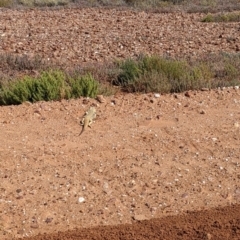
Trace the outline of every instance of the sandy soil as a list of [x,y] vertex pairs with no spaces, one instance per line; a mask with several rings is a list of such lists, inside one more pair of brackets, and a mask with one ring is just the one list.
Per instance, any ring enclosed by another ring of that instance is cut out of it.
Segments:
[[[105,97],[101,103],[94,99],[81,99],[57,102],[40,102],[33,104],[27,103],[17,106],[0,107],[0,138],[2,139],[0,149],[0,239],[8,239],[32,237],[39,239],[142,239],[150,237],[154,239],[240,239],[240,144],[240,89],[235,87],[222,89],[198,91],[167,95],[149,94],[119,94],[109,97]],[[90,9],[78,10],[54,11],[15,11],[9,10],[1,12],[0,26],[1,40],[1,52],[29,53],[35,54],[42,51],[44,58],[53,54],[48,47],[56,41],[61,56],[65,56],[66,65],[83,61],[77,54],[77,50],[70,56],[68,41],[82,50],[81,36],[92,34],[101,42],[104,38],[101,34],[112,26],[116,27],[114,31],[108,31],[106,37],[112,32],[122,39],[126,37],[125,32],[130,26],[138,31],[137,25],[141,22],[139,34],[148,29],[150,42],[142,42],[137,45],[142,48],[130,48],[124,52],[125,47],[121,48],[126,57],[131,51],[135,54],[145,50],[146,45],[155,53],[155,47],[163,42],[178,52],[180,42],[189,41],[190,36],[194,47],[190,48],[189,43],[182,48],[190,54],[200,48],[195,42],[199,35],[200,46],[207,51],[237,50],[236,46],[239,42],[239,25],[233,23],[205,25],[197,21],[200,15],[187,15],[181,14],[163,15]],[[97,120],[79,137],[81,127],[79,123],[83,114],[91,105],[97,108]],[[96,48],[90,36],[89,47],[80,54],[88,61],[97,61],[106,60],[109,52],[103,53],[104,59],[89,57]],[[68,34],[74,28],[66,27],[66,34],[61,34],[69,20],[73,25],[83,23],[78,34],[80,39],[71,39]],[[171,34],[174,23],[184,27],[185,33],[174,38]],[[109,28],[101,27],[99,31],[92,31],[98,26],[95,22],[107,18]],[[235,36],[235,44],[224,40],[224,36]],[[110,43],[115,57],[117,45]],[[155,30],[152,19],[160,21]],[[40,41],[31,45],[30,37]],[[156,46],[152,40],[160,34],[163,38],[156,38]],[[219,38],[219,45],[210,43]],[[26,39],[26,29],[32,30]],[[49,21],[53,13],[55,21]],[[136,38],[130,38],[132,42],[133,47]],[[53,234],[33,237],[44,233]],[[211,39],[204,36],[211,33]],[[173,41],[161,41],[165,38]],[[168,19],[167,23],[159,20]],[[223,37],[218,38],[220,31]],[[38,18],[43,20],[37,23]],[[72,232],[65,231],[77,229]],[[59,231],[66,233],[55,233]]]

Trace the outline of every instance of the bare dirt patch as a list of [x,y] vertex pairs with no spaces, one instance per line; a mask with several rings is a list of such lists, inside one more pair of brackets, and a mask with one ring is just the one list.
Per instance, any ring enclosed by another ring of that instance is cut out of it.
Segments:
[[[238,89],[225,89],[206,92],[189,92],[189,94],[178,94],[161,96],[157,99],[153,94],[145,95],[118,95],[106,98],[104,103],[100,104],[95,100],[89,100],[89,104],[83,99],[58,102],[41,102],[30,105],[26,104],[0,108],[1,121],[0,137],[4,140],[1,145],[1,216],[2,236],[18,237],[35,235],[39,233],[73,229],[80,226],[85,228],[101,225],[113,225],[179,214],[189,210],[199,210],[240,203],[239,154],[240,93]],[[95,105],[97,109],[97,118],[91,129],[78,136],[81,129],[79,124],[81,116],[90,105]]]
[[[189,239],[194,239],[192,231],[197,225],[206,239],[216,236],[232,239],[239,237],[239,214],[240,190],[239,160],[240,152],[239,144],[240,132],[240,91],[237,87],[223,89],[157,96],[153,94],[117,94],[100,103],[96,100],[82,99],[57,102],[40,102],[33,104],[26,103],[18,106],[0,107],[0,136],[2,140],[0,148],[0,239],[11,239],[82,228],[105,226],[109,234],[116,231],[108,225],[130,224],[142,220],[149,220],[135,225],[127,225],[123,231],[136,233],[146,225],[146,237],[161,227],[161,221],[174,224],[173,217],[189,211],[204,211],[190,214],[186,229],[181,225],[182,217],[178,217],[180,231],[169,228],[168,239],[176,239],[176,232],[183,234],[189,233]],[[12,10],[1,11],[0,28],[1,43],[0,53],[29,54],[40,55],[45,59],[70,67],[88,62],[104,61],[115,58],[133,56],[142,52],[147,53],[190,56],[222,51],[236,52],[239,48],[239,23],[218,23],[206,24],[198,22],[202,14],[151,14],[126,11],[95,9],[67,9],[56,11],[24,10],[20,11]],[[79,123],[82,115],[92,104],[97,110],[97,121],[79,137],[81,127]],[[42,237],[42,239],[69,238],[69,233]],[[202,210],[210,210],[217,207],[226,207],[209,213]],[[198,214],[210,217],[194,220]],[[100,227],[98,239],[104,235]],[[165,216],[164,220],[151,220]]]
[[38,236],[26,239],[27,240],[38,240],[61,239],[84,239],[88,240],[93,239],[111,239],[115,240],[120,239],[157,239],[155,240],[164,239],[174,240],[179,239],[179,240],[202,239],[239,239],[240,230],[239,229],[239,221],[240,205],[234,206],[229,207],[219,208],[206,211],[193,212],[183,215],[165,217],[158,219],[145,220],[137,223],[114,226],[105,226],[86,229],[73,230],[73,231],[60,232],[49,235],[38,235]]

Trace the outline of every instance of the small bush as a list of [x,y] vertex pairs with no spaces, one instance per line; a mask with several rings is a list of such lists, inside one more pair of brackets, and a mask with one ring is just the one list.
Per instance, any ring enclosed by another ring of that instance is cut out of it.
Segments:
[[0,7],[8,7],[12,6],[13,2],[12,0],[0,0]]
[[239,22],[240,20],[240,12],[232,12],[234,13],[218,14],[214,14],[216,15],[210,14],[209,14],[201,20],[203,21],[201,22]]
[[20,71],[23,70],[28,70],[41,69],[41,68],[44,64],[42,59],[38,56],[33,56],[35,57],[31,58],[26,55],[19,56],[7,55],[6,61],[7,63],[11,68],[12,69]]
[[45,101],[68,99],[72,97],[76,98],[82,96],[90,97],[94,97],[97,95],[98,87],[98,82],[89,75],[81,76],[76,76],[75,78],[71,78],[61,71],[54,70],[56,71],[45,71],[37,78],[27,76],[20,80],[7,84],[1,85],[0,90],[0,104],[3,105],[20,104],[25,101],[35,102],[44,100]]
[[130,84],[131,84],[142,74],[137,62],[132,59],[127,59],[127,60],[120,63],[119,64],[120,69],[122,70],[120,74],[117,77],[117,81],[115,81],[113,82],[117,85],[120,85],[124,87],[129,85]]
[[2,86],[0,97],[0,104],[5,105],[16,104],[20,104],[25,101],[35,102],[43,100],[47,101],[52,100],[59,100],[68,96],[65,86],[65,76],[62,72],[58,71],[50,71],[48,72],[43,72],[39,78],[34,78],[27,76],[20,80],[13,82],[6,86]]
[[26,6],[31,7],[35,6],[42,7],[46,6],[49,7],[61,5],[66,5],[71,1],[69,0],[18,0],[18,3],[23,5]]
[[207,85],[209,85],[209,82],[213,74],[212,73],[209,67],[204,64],[200,64],[195,66],[190,66],[186,61],[163,58],[155,56],[149,57],[141,57],[137,60],[128,59],[124,61],[120,66],[122,72],[119,75],[117,79],[114,83],[123,87],[126,91],[149,92],[180,92],[191,89],[198,89]]
[[88,97],[96,97],[96,96],[98,92],[98,88],[99,84],[98,83],[91,75],[92,74],[87,74],[83,76],[76,76],[68,80],[71,90],[70,94],[72,98],[77,98],[81,96]]

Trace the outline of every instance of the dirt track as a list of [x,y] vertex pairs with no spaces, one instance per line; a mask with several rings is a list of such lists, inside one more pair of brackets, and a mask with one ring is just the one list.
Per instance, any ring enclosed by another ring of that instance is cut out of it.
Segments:
[[[97,229],[79,230],[70,237],[69,233],[35,238],[33,239],[76,239],[79,234],[85,239],[124,239],[160,238],[170,239],[240,239],[240,233],[240,163],[239,159],[240,153],[240,90],[236,87],[229,89],[193,92],[158,96],[154,94],[141,95],[133,94],[117,94],[100,103],[96,100],[81,99],[57,102],[42,102],[17,106],[0,107],[0,136],[2,140],[0,148],[0,239],[10,239],[31,236],[38,234],[101,226]],[[68,66],[86,61],[103,61],[113,57],[119,57],[117,48],[123,57],[146,51],[150,53],[195,54],[199,54],[203,51],[236,51],[239,43],[239,24],[199,24],[199,15],[188,15],[182,14],[162,15],[104,10],[75,10],[54,11],[1,11],[0,27],[1,43],[0,52],[7,52],[39,54],[56,61],[60,60]],[[81,128],[79,124],[82,115],[92,104],[97,108],[97,119],[91,128],[78,137]],[[172,218],[187,211],[200,211],[191,214],[185,218]],[[114,225],[135,223],[140,220],[150,220],[132,225],[112,227]],[[98,57],[95,41],[97,41],[103,57]],[[113,42],[109,43],[108,37],[120,41],[123,47]],[[173,32],[181,25],[184,29],[173,37]],[[83,36],[90,35],[87,45],[83,41]],[[56,46],[58,53],[54,55],[51,46]],[[147,41],[136,42],[139,36]],[[127,45],[122,44],[127,35],[128,34]],[[218,206],[222,207],[220,211],[212,210]],[[103,52],[107,45],[110,46],[108,52]]]

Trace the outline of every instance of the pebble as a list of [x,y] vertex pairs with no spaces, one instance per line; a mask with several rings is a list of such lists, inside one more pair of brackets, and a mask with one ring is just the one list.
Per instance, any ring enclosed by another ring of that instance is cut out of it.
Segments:
[[27,106],[31,106],[32,104],[32,103],[28,101],[24,101],[26,102],[23,102],[23,105]]
[[240,126],[238,122],[235,122],[234,125],[236,128],[240,128],[238,127]]
[[78,202],[81,203],[85,202],[85,198],[83,197],[79,197]]
[[189,92],[187,91],[184,95],[187,97],[191,97]]
[[140,215],[135,215],[133,218],[134,220],[139,221],[147,220],[147,217],[144,215],[142,214],[138,214]]
[[96,98],[96,100],[100,102],[100,103],[104,103],[105,101],[105,97],[104,99],[103,95],[97,95]]

